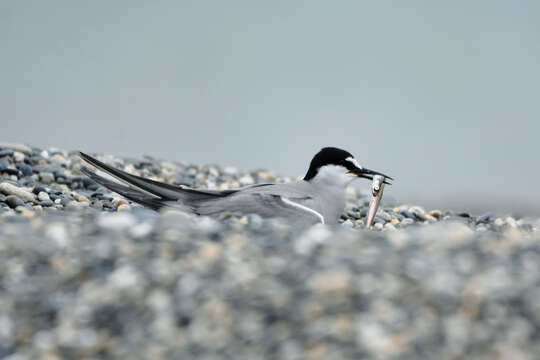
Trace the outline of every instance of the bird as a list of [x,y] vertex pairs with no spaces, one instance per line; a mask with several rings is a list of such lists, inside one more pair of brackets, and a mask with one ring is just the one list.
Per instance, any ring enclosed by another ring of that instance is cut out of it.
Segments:
[[[83,152],[79,152],[80,157],[98,170],[94,172],[86,167],[81,168],[82,172],[96,182],[132,201],[157,211],[167,208],[175,208],[196,214],[216,217],[225,212],[243,215],[256,214],[264,218],[276,218],[291,222],[332,224],[338,222],[346,207],[346,188],[354,179],[363,178],[372,180],[375,175],[384,176],[386,185],[393,178],[376,171],[368,169],[360,165],[350,152],[334,147],[324,147],[314,155],[305,176],[301,180],[284,183],[261,183],[234,189],[220,190],[197,189],[183,185],[173,185],[134,175],[110,166]],[[101,171],[108,175],[103,176]]]

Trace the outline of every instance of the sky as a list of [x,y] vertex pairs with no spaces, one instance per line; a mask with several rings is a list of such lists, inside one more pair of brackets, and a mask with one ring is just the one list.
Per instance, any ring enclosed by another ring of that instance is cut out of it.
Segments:
[[[379,1],[149,1],[0,1],[0,141],[134,157],[146,154],[159,158],[194,163],[211,163],[243,169],[266,168],[288,176],[304,175],[312,156],[323,146],[342,147],[355,155],[361,165],[392,175],[396,183],[384,193],[402,202],[425,206],[482,212],[488,210],[538,212],[540,208],[540,177],[538,136],[540,127],[540,1],[413,1],[401,2]],[[357,188],[368,189],[369,181],[357,181]]]

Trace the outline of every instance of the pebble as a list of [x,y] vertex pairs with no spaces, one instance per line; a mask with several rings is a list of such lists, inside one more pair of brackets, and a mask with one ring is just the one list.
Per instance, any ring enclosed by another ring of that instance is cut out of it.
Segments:
[[40,191],[37,196],[40,201],[43,201],[50,200],[50,198],[48,194],[44,191]]
[[17,151],[27,155],[31,153],[33,151],[32,150],[29,146],[22,144],[10,143],[0,142],[0,149],[5,149],[13,151]]
[[18,197],[14,195],[10,195],[6,197],[5,202],[9,207],[14,208],[18,207],[19,206],[23,206],[23,208],[25,204],[23,200]]
[[492,213],[489,213],[489,212],[477,218],[476,222],[479,224],[483,223],[485,224],[489,223],[492,217],[493,217]]
[[33,175],[32,167],[26,164],[19,164],[18,166],[19,172],[20,170],[24,177],[31,176]]
[[[420,220],[426,220],[426,214],[424,209],[418,206],[414,206],[408,209],[409,213],[413,214],[414,216]],[[410,217],[409,215],[408,217]]]
[[24,189],[18,187],[7,182],[4,182],[0,183],[0,192],[1,192],[8,195],[15,195],[27,201],[32,201],[35,199],[35,195],[31,192]]
[[377,216],[382,219],[386,222],[388,222],[392,220],[392,216],[383,210],[379,210],[377,213]]
[[51,184],[55,179],[54,174],[53,174],[49,172],[42,172],[40,175],[40,177],[41,181],[45,184]]
[[413,219],[409,218],[406,218],[401,221],[402,226],[403,225],[410,225],[414,223],[415,221]]
[[508,217],[505,219],[505,223],[512,228],[517,228],[518,226],[517,222],[516,221],[513,217]]
[[89,202],[88,202],[69,201],[65,204],[65,208],[68,210],[79,210],[89,206],[90,205]]
[[249,175],[245,175],[238,180],[242,186],[244,186],[251,185],[255,183],[254,179],[250,176]]
[[25,154],[21,152],[17,151],[16,150],[13,154],[14,161],[17,162],[23,162],[25,159]]
[[90,203],[90,200],[88,198],[81,194],[76,194],[75,196],[75,200],[79,202],[83,202]]
[[53,201],[49,199],[44,199],[46,200],[43,200],[39,203],[41,206],[50,207],[54,205]]
[[131,206],[128,204],[120,204],[117,208],[118,211],[127,211],[131,209]]
[[132,227],[136,222],[135,217],[131,214],[127,212],[116,212],[118,213],[103,214],[99,216],[96,222],[98,226],[105,229],[112,230],[123,230]]
[[0,158],[4,157],[13,156],[13,150],[9,149],[0,149]]

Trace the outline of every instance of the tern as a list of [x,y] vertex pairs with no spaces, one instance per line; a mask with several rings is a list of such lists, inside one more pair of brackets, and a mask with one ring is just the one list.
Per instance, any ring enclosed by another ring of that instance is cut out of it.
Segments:
[[[264,218],[279,218],[289,222],[321,223],[326,224],[337,223],[345,208],[346,202],[346,188],[354,179],[363,178],[373,180],[373,176],[379,175],[391,180],[392,178],[379,172],[362,167],[350,152],[334,147],[324,147],[312,158],[307,172],[302,180],[285,183],[263,183],[234,189],[222,190],[197,189],[182,185],[173,185],[130,174],[110,166],[80,151],[81,158],[96,168],[95,172],[83,166],[82,171],[94,181],[130,200],[155,210],[170,207],[179,209],[200,215],[215,216],[225,212],[240,214],[257,214]],[[101,172],[109,175],[103,176]]]

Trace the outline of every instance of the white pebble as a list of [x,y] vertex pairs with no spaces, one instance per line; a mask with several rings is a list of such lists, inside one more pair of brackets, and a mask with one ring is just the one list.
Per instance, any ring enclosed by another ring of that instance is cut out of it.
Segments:
[[34,201],[36,196],[32,193],[28,191],[6,182],[2,182],[4,183],[0,183],[0,192],[2,192],[8,195],[15,195],[27,201]]
[[45,231],[45,235],[56,243],[59,247],[64,248],[69,245],[69,236],[67,231],[63,224],[59,223],[53,223],[48,225]]
[[354,223],[349,219],[348,219],[342,223],[343,226],[351,228],[354,227]]
[[141,223],[136,225],[129,230],[130,235],[135,238],[142,238],[148,235],[152,231],[153,227],[151,223],[149,222],[143,222]]
[[246,186],[246,185],[250,185],[254,184],[254,180],[251,176],[247,175],[245,175],[239,179],[240,184]]
[[414,223],[414,220],[409,218],[404,218],[401,222],[402,225],[410,225]]
[[136,221],[134,216],[127,212],[118,212],[114,213],[101,214],[96,220],[97,225],[105,229],[114,230],[123,230],[131,227],[135,225]]
[[517,228],[518,226],[517,222],[516,221],[513,217],[508,217],[505,219],[506,225],[507,223],[510,227],[514,228]]
[[387,231],[387,230],[389,231],[393,231],[397,230],[393,224],[391,223],[386,223],[384,226],[384,230]]
[[38,198],[41,201],[51,200],[50,199],[49,195],[45,192],[41,191],[40,193],[39,191]]
[[30,154],[32,151],[32,150],[29,146],[22,144],[10,143],[0,142],[0,148],[7,148],[11,149],[15,152],[16,151],[26,154]]
[[130,266],[126,265],[115,270],[109,277],[109,281],[114,285],[119,288],[130,288],[136,286],[139,282],[140,277],[136,270]]
[[295,251],[300,254],[306,255],[311,253],[312,249],[318,245],[324,243],[332,234],[328,228],[322,224],[317,224],[304,231],[296,241],[294,245]]
[[15,151],[13,155],[15,162],[23,162],[25,160],[25,156],[22,152],[16,151]]

